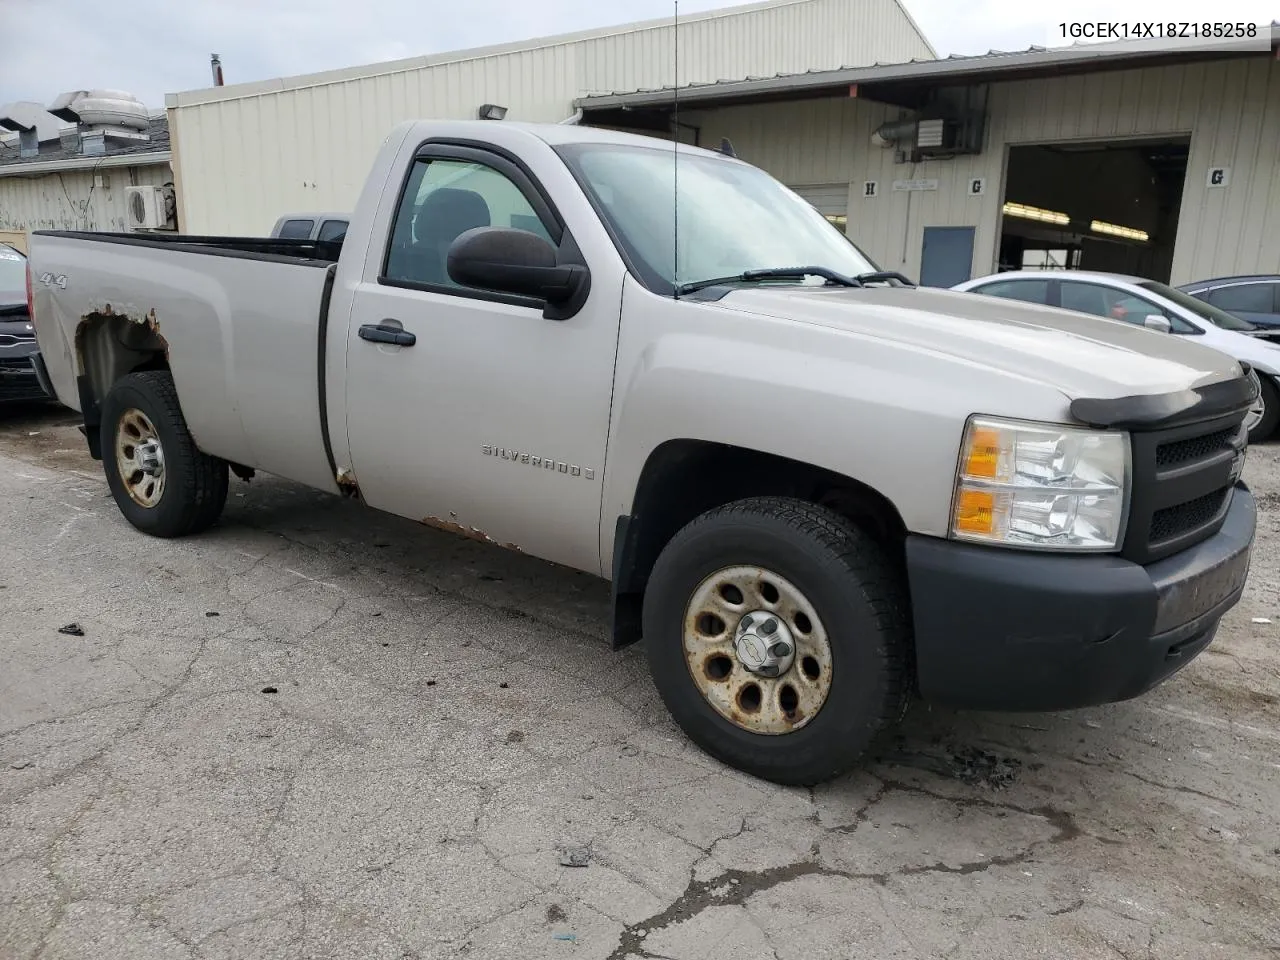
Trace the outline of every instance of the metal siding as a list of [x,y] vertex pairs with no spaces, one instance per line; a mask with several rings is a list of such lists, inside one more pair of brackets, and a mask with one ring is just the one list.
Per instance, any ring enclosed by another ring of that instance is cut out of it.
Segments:
[[[1191,146],[1171,276],[1174,283],[1230,273],[1280,272],[1280,231],[1274,227],[1275,211],[1280,210],[1280,64],[1260,56],[1251,60],[1154,68],[992,85],[985,145],[982,154],[913,165],[893,163],[893,151],[871,146],[870,134],[881,122],[899,117],[897,108],[848,98],[728,108],[688,114],[689,123],[701,123],[704,144],[729,136],[738,155],[791,185],[850,182],[849,236],[883,267],[918,277],[924,226],[976,226],[973,276],[994,271],[1008,146],[1043,142],[1191,135]],[[937,191],[893,193],[895,179],[938,179]],[[1205,187],[1210,166],[1230,166],[1232,180],[1226,189]],[[987,179],[983,196],[971,197],[966,187],[975,176]],[[867,200],[861,195],[865,179],[879,182],[879,196]]]
[[[910,60],[914,58],[932,58],[929,49],[893,0],[874,0],[855,3],[848,0],[812,0],[680,24],[678,84],[696,83]],[[581,93],[599,93],[670,86],[677,78],[673,27],[659,26],[585,41],[579,47]]]
[[[174,137],[181,140],[181,180],[186,231],[211,234],[264,233],[284,212],[349,209],[355,202],[374,154],[387,132],[399,121],[417,118],[470,118],[484,101],[506,105],[513,120],[556,122],[570,115],[573,98],[589,93],[668,86],[675,76],[673,27],[664,23],[612,34],[516,50],[362,76],[351,76],[283,90],[259,90],[250,95],[171,107]],[[803,0],[711,18],[691,17],[679,27],[680,83],[701,82],[932,57],[932,52],[895,0]]]
[[117,166],[103,169],[99,174],[108,178],[109,188],[94,187],[94,174],[88,170],[46,174],[28,178],[13,176],[0,178],[0,230],[11,231],[46,230],[82,230],[127,231],[126,185],[162,185],[173,180],[168,163],[131,167]]

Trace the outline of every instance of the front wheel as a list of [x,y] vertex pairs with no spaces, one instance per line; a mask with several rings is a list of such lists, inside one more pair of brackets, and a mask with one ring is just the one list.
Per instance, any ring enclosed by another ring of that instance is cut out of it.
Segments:
[[197,533],[211,526],[220,515],[228,495],[228,463],[200,451],[185,424],[171,374],[161,371],[148,371],[127,375],[115,383],[102,403],[101,446],[108,485],[122,514],[134,527],[153,536],[171,538]]
[[1246,416],[1249,444],[1256,443],[1269,439],[1275,431],[1280,417],[1280,393],[1277,389],[1275,383],[1269,376],[1257,374],[1260,387],[1259,395]]
[[758,498],[730,504],[698,517],[673,538],[657,560],[646,590],[643,627],[652,677],[669,711],[688,736],[708,754],[752,775],[783,784],[810,785],[838,776],[855,765],[882,730],[901,719],[908,701],[911,636],[903,578],[879,546],[852,523],[828,510],[796,499]]

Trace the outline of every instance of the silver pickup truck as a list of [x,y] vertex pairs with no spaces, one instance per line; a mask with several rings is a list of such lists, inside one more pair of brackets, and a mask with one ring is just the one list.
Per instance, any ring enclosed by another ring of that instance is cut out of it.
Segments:
[[48,377],[63,402],[82,412],[87,440],[127,521],[155,537],[193,534],[215,523],[227,497],[228,473],[268,472],[430,525],[598,575],[612,582],[614,647],[644,639],[653,679],[671,714],[696,744],[732,766],[780,783],[815,784],[852,767],[916,697],[970,709],[1055,710],[1133,698],[1161,682],[1204,650],[1245,586],[1256,520],[1255,500],[1240,479],[1247,444],[1243,420],[1259,389],[1255,375],[1223,353],[1116,321],[967,294],[921,289],[877,267],[808,204],[762,171],[728,155],[581,126],[475,121],[399,124],[385,140],[340,245],[306,240],[36,232],[31,247],[35,325]]

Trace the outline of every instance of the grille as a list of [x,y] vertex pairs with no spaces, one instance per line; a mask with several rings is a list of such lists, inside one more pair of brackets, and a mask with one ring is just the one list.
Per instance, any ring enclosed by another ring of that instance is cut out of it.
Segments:
[[1158,446],[1156,454],[1156,466],[1160,468],[1176,466],[1192,461],[1203,459],[1230,448],[1238,429],[1233,426],[1202,436],[1165,443]]
[[1234,487],[1233,464],[1245,441],[1243,423],[1246,410],[1240,409],[1202,422],[1150,431],[1132,431],[1133,481],[1128,530],[1121,552],[1126,558],[1144,564],[1167,557],[1213,535],[1220,527]]
[[1148,540],[1150,544],[1156,545],[1175,538],[1186,532],[1211,523],[1222,509],[1230,488],[1223,488],[1196,498],[1187,502],[1155,511],[1151,520]]

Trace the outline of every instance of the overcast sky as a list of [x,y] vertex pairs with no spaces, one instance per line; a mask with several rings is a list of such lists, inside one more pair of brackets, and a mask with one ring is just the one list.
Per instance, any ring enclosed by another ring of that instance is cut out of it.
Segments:
[[[90,88],[125,89],[154,107],[163,107],[164,94],[210,86],[209,54],[220,53],[227,83],[259,80],[598,27],[672,14],[672,0],[273,0],[130,0],[121,4],[95,0],[0,0],[0,104],[22,99],[48,103],[61,91]],[[905,5],[940,55],[976,53],[1050,43],[1051,23],[1063,21],[1126,20],[1269,20],[1280,8],[1276,0],[1060,0],[1052,4],[1030,0],[905,0]],[[682,13],[730,6],[731,0],[681,0]]]

